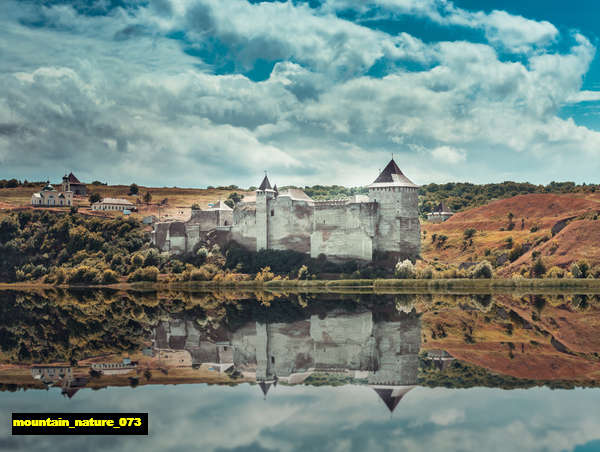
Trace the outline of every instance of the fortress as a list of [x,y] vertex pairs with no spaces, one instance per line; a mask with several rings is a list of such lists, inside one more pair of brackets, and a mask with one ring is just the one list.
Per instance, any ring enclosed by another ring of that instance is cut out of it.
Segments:
[[358,310],[354,312],[335,310],[325,314],[315,314],[289,322],[249,321],[236,330],[221,329],[208,331],[191,318],[180,317],[164,319],[155,328],[153,339],[154,352],[156,356],[175,356],[179,366],[204,366],[218,372],[224,372],[232,367],[238,370],[247,378],[255,380],[265,396],[270,388],[282,382],[290,385],[303,384],[312,375],[336,375],[352,379],[355,383],[368,385],[378,394],[389,410],[393,411],[405,394],[417,384],[421,343],[421,319],[411,305],[400,311],[388,307],[383,310]]
[[192,251],[206,240],[209,233],[217,230],[223,242],[233,241],[248,249],[259,251],[265,249],[292,250],[308,254],[315,258],[322,255],[333,261],[352,260],[372,261],[374,251],[389,252],[401,258],[415,258],[420,252],[420,224],[418,214],[418,186],[408,179],[392,159],[374,182],[367,186],[368,195],[356,195],[347,200],[315,201],[300,189],[292,188],[279,192],[276,185],[272,186],[266,174],[255,194],[246,197],[232,209],[220,202],[208,210],[194,210],[188,222],[160,222],[155,224],[152,239],[160,251],[178,254]]

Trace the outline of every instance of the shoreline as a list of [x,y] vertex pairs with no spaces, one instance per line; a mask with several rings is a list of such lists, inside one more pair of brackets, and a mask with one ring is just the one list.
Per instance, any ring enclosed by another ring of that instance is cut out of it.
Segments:
[[217,290],[274,291],[291,290],[306,292],[340,292],[365,293],[406,293],[406,291],[431,292],[448,291],[517,291],[525,289],[544,289],[568,291],[577,290],[584,290],[588,293],[600,293],[600,279],[502,279],[370,279],[326,280],[309,280],[241,281],[224,283],[212,281],[150,282],[119,283],[107,285],[55,285],[32,282],[10,283],[0,283],[0,290],[41,290],[64,289],[101,289],[143,291],[164,291],[175,290],[208,292]]

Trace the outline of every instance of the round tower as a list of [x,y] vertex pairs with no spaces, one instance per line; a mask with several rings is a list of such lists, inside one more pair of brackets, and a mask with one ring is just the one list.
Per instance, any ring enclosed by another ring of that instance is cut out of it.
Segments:
[[419,187],[407,178],[402,172],[393,158],[374,182],[367,187],[369,191],[369,200],[378,204],[377,223],[373,249],[381,251],[394,253],[400,258],[409,258],[414,260],[420,253],[420,225],[418,211],[418,193]]
[[266,174],[262,182],[256,192],[256,243],[257,251],[269,248],[269,242],[268,238],[269,234],[270,204],[271,200],[274,199],[276,192],[273,190]]

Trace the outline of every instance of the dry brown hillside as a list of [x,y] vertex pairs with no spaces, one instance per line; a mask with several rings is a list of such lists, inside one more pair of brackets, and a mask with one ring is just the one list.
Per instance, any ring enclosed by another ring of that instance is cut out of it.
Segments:
[[[143,199],[145,193],[150,192],[152,199],[149,204],[142,203],[138,205],[138,216],[153,215],[158,215],[160,201],[167,200],[160,208],[161,218],[180,218],[184,219],[189,216],[192,204],[197,204],[202,208],[207,208],[208,204],[221,200],[226,200],[231,193],[237,192],[242,195],[247,192],[242,189],[235,190],[225,189],[203,189],[168,187],[149,187],[139,186],[139,195],[129,196],[129,186],[121,185],[95,185],[87,184],[88,193],[98,193],[103,198],[124,198],[135,204]],[[29,207],[32,194],[43,187],[39,186],[34,188],[28,187],[6,188],[0,189],[0,210],[8,210],[16,208]],[[84,212],[90,205],[87,197],[76,196],[74,202]],[[59,191],[60,185],[54,184]]]
[[[548,268],[555,265],[565,268],[575,261],[586,259],[592,265],[600,264],[600,222],[597,217],[600,212],[600,194],[531,194],[495,201],[483,206],[458,213],[442,224],[423,223],[423,242],[422,257],[428,262],[458,263],[475,262],[486,259],[498,265],[500,274],[508,275],[525,266],[529,266],[536,257],[540,256]],[[471,238],[465,231],[473,229]]]

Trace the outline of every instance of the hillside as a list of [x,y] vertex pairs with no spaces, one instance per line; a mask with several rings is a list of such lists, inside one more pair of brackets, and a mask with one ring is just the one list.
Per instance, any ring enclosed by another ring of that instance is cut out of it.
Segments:
[[[97,185],[87,184],[88,193],[97,193],[103,198],[124,198],[135,204],[146,192],[150,192],[153,200],[148,204],[142,203],[138,205],[138,212],[135,216],[158,215],[160,202],[167,199],[160,207],[161,218],[179,218],[184,219],[190,216],[192,204],[197,204],[202,208],[207,208],[208,204],[221,200],[226,200],[230,194],[236,192],[242,194],[246,191],[241,189],[234,190],[227,188],[216,188],[202,189],[167,187],[149,187],[139,186],[139,195],[129,195],[129,186],[123,185]],[[13,188],[0,188],[0,210],[7,210],[25,206],[29,206],[32,194],[42,188],[42,185],[34,187],[21,186]],[[85,211],[90,205],[87,197],[76,196],[74,203]],[[55,184],[56,189],[60,190],[60,186]]]
[[530,267],[533,260],[540,256],[548,269],[554,265],[566,268],[573,262],[586,258],[591,265],[600,264],[600,223],[597,216],[600,211],[600,193],[571,193],[567,194],[530,194],[494,201],[486,205],[457,213],[446,222],[440,224],[422,223],[423,241],[422,255],[425,261],[457,264],[487,260],[499,268],[499,273],[505,275],[516,272],[522,267]]
[[583,295],[561,295],[544,297],[531,295],[521,297],[506,294],[493,296],[488,299],[484,296],[473,296],[471,303],[461,302],[457,308],[456,303],[439,297],[434,310],[429,304],[419,305],[418,309],[423,311],[422,349],[427,350],[441,349],[449,352],[453,357],[503,375],[529,379],[554,380],[596,379],[600,373],[600,364],[596,352],[600,344],[597,333],[600,322],[600,311],[596,298]]

